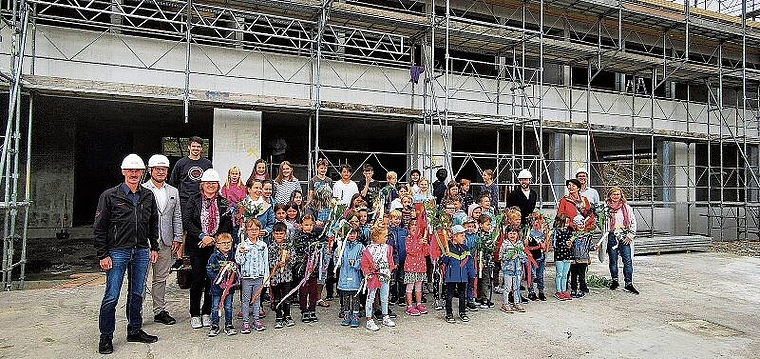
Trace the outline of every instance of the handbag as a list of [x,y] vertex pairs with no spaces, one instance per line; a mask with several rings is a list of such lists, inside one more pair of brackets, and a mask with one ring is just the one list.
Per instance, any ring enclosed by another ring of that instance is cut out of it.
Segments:
[[172,268],[172,270],[176,271],[177,279],[177,284],[180,289],[189,289],[191,286],[191,263],[189,257],[183,257],[182,262],[180,266],[176,268]]

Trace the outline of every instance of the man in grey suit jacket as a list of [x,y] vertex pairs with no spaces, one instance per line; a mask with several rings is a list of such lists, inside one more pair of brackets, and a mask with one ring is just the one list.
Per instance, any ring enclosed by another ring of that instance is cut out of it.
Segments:
[[149,159],[148,166],[151,178],[141,185],[153,192],[159,216],[159,246],[158,259],[153,266],[152,294],[153,304],[154,321],[168,325],[176,324],[175,318],[171,317],[166,309],[166,284],[169,273],[173,253],[178,254],[183,238],[182,218],[178,190],[166,182],[170,162],[167,157],[157,153]]

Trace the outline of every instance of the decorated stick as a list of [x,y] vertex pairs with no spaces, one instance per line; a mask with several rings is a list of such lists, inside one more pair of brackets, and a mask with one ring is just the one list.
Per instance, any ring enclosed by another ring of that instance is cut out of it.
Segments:
[[255,292],[250,301],[251,305],[257,299],[266,285],[277,272],[276,267],[274,267],[270,272],[269,276],[262,282],[262,284],[259,289]]

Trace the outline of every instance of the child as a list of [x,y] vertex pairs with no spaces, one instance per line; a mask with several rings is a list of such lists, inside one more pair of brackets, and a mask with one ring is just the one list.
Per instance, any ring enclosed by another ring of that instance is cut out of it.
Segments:
[[492,235],[491,224],[491,219],[486,215],[481,215],[478,219],[478,239],[477,246],[478,250],[476,264],[476,273],[478,276],[478,298],[482,308],[494,308],[494,303],[492,302],[494,265],[493,259],[494,255],[495,242]]
[[413,197],[414,203],[426,203],[436,198],[430,193],[429,188],[430,184],[428,179],[423,177],[419,180],[418,185],[418,190],[414,193]]
[[274,185],[272,180],[270,179],[266,179],[262,181],[262,196],[264,197],[264,201],[270,204],[271,205],[275,205],[277,204],[272,197]]
[[367,319],[366,328],[371,331],[377,331],[379,328],[373,319],[372,314],[373,305],[377,294],[379,293],[383,319],[382,324],[388,327],[395,327],[395,323],[391,319],[388,314],[388,300],[391,272],[395,267],[393,260],[393,248],[386,243],[387,239],[387,228],[380,226],[373,226],[370,231],[370,238],[372,243],[363,250],[361,261],[361,267],[365,277],[366,285],[368,292],[365,304],[365,312]]
[[246,187],[240,178],[241,174],[239,168],[234,166],[229,169],[227,179],[224,185],[221,189],[221,195],[228,200],[230,207],[235,207],[246,195]]
[[394,171],[388,171],[386,175],[387,184],[381,191],[381,193],[385,193],[386,214],[390,212],[392,204],[395,200],[399,198],[399,191],[397,187],[397,173]]
[[337,287],[340,293],[342,306],[343,318],[341,325],[356,328],[359,326],[359,290],[361,286],[361,259],[365,246],[357,241],[358,235],[358,230],[352,228],[347,235],[345,244],[342,250],[340,258],[336,257],[335,265],[340,267],[339,281]]
[[269,179],[269,175],[267,169],[267,162],[263,159],[259,159],[255,161],[253,170],[248,180],[253,179],[264,180]]
[[361,235],[359,239],[364,238],[365,242],[362,243],[368,246],[370,238],[370,228],[368,224],[368,209],[365,207],[361,207],[357,209],[357,213],[359,221],[359,227]]
[[[417,225],[417,221],[412,221],[409,233],[405,239],[405,246],[406,254],[403,266],[404,276],[403,282],[406,286],[405,292],[406,306],[406,314],[412,316],[416,316],[429,313],[422,302],[422,283],[426,278],[426,273],[427,267],[426,262],[426,258],[429,252],[426,228]],[[413,288],[415,293],[416,304],[413,304],[412,297]]]
[[[320,242],[317,236],[313,231],[314,225],[314,218],[310,215],[305,215],[301,224],[301,228],[293,242],[297,254],[300,262],[298,268],[298,272],[304,274],[296,280],[301,281],[303,277],[307,279],[299,289],[299,306],[302,313],[302,322],[306,323],[319,321],[316,315],[316,303],[318,299],[317,288],[318,259],[318,252],[314,251],[319,248]],[[309,273],[307,270],[314,269]]]
[[[477,244],[478,236],[476,222],[470,218],[468,217],[463,219],[463,226],[466,230],[465,235],[465,245],[472,254],[474,261],[478,256]],[[467,308],[471,311],[477,311],[478,307],[475,302],[475,278],[477,275],[477,265],[474,263],[476,275],[469,280],[467,284]]]
[[490,200],[490,204],[493,208],[493,212],[496,213],[498,212],[499,202],[499,192],[498,187],[495,182],[494,183],[495,178],[493,170],[489,169],[484,169],[482,176],[484,183],[481,189],[481,196],[485,194],[489,196]]
[[292,202],[291,202],[286,205],[286,215],[285,222],[288,227],[288,229],[292,232],[298,231],[300,229],[299,220],[300,222],[301,213],[298,205]]
[[406,194],[401,196],[401,201],[402,209],[401,207],[402,219],[402,225],[409,227],[411,222],[416,216],[413,206],[413,198],[410,194]]
[[[396,194],[397,194],[396,198],[391,201],[389,205],[388,212],[395,210],[402,210],[403,208],[402,197],[409,195],[409,189],[407,185],[402,184],[397,186]],[[409,205],[412,202],[410,197]]]
[[[530,266],[532,282],[530,282],[528,299],[535,301],[537,300],[546,301],[546,297],[544,293],[544,275],[546,259],[545,253],[548,251],[549,233],[543,216],[537,212],[533,212],[529,217],[529,222],[531,227],[525,242],[525,246],[529,253],[535,263],[535,267]],[[535,290],[536,286],[538,290],[538,296],[536,296]]]
[[462,209],[468,209],[470,205],[474,203],[473,195],[469,193],[471,181],[468,179],[460,179],[460,188],[459,192],[462,200]]
[[[499,255],[502,267],[504,282],[503,303],[500,309],[506,313],[513,313],[514,311],[525,312],[521,304],[520,283],[522,272],[522,267],[526,261],[526,256],[523,241],[520,240],[520,232],[519,227],[509,226],[506,230],[506,240],[503,241]],[[510,308],[508,294],[513,293],[514,303]]]
[[[275,272],[272,276],[269,282],[272,294],[271,299],[271,307],[276,313],[274,328],[279,330],[284,326],[291,327],[295,325],[290,313],[290,300],[283,300],[284,296],[291,290],[291,283],[293,279],[293,266],[292,257],[294,253],[292,243],[286,240],[287,228],[284,223],[277,223],[273,226],[272,233],[272,241],[269,247],[269,265]],[[283,304],[279,304],[281,300]]]
[[308,200],[311,201],[313,197],[315,191],[323,188],[326,190],[330,191],[330,197],[332,197],[333,180],[325,175],[327,172],[329,163],[326,159],[322,158],[317,161],[316,168],[316,174],[313,178],[308,181]]
[[581,298],[590,292],[589,291],[586,281],[586,273],[588,266],[591,262],[590,257],[590,251],[594,246],[589,232],[580,232],[581,234],[577,235],[573,243],[573,256],[574,258],[570,266],[570,278],[571,296],[575,298]]
[[[522,235],[521,225],[522,223],[522,215],[519,207],[514,206],[507,208],[503,211],[503,215],[505,219],[505,226],[510,226],[519,230]],[[521,303],[528,304],[528,299],[524,297],[521,297]],[[511,294],[509,294],[509,299],[510,303],[514,303],[514,301]]]
[[554,297],[560,301],[571,300],[572,296],[566,291],[567,285],[568,274],[573,257],[572,244],[572,230],[569,226],[571,220],[566,214],[558,214],[554,220],[552,236],[552,246],[554,249],[554,259],[556,268],[555,287],[555,292]]
[[237,265],[235,263],[232,248],[233,241],[232,236],[228,233],[219,233],[216,238],[216,248],[208,260],[206,270],[208,278],[211,280],[210,292],[212,299],[211,327],[208,336],[213,337],[217,336],[220,330],[219,323],[220,319],[219,316],[220,312],[219,308],[220,302],[223,302],[225,321],[225,333],[229,336],[237,334],[233,322],[232,300],[234,296],[234,288],[239,282]]
[[478,201],[478,205],[481,209],[481,213],[489,215],[489,217],[494,218],[494,216],[496,212],[494,208],[492,206],[491,198],[489,194],[488,193],[484,193],[479,197]]
[[243,322],[241,330],[242,335],[251,333],[251,325],[249,321],[249,315],[250,305],[253,304],[253,328],[257,331],[262,331],[266,329],[262,322],[259,320],[260,306],[260,297],[251,303],[252,296],[261,290],[264,281],[269,275],[269,262],[267,244],[259,238],[260,234],[261,224],[256,218],[247,219],[245,226],[246,230],[241,238],[241,242],[235,255],[235,260],[240,267],[241,289],[242,293],[241,306],[243,317]]
[[404,266],[406,255],[406,247],[405,242],[408,235],[408,230],[401,225],[402,218],[402,214],[399,210],[394,210],[389,213],[390,222],[388,229],[389,237],[387,243],[393,247],[394,258],[394,262],[397,268],[393,277],[390,303],[393,304],[400,302],[407,303],[404,299],[405,288],[404,283]]
[[452,303],[454,292],[458,291],[459,315],[462,322],[468,322],[469,318],[466,313],[467,282],[475,275],[472,255],[465,245],[465,228],[460,225],[456,225],[451,228],[452,234],[452,238],[445,254],[441,257],[441,261],[445,264],[445,271],[444,278],[446,285],[446,298],[445,302],[446,316],[445,318],[448,323],[454,323]]

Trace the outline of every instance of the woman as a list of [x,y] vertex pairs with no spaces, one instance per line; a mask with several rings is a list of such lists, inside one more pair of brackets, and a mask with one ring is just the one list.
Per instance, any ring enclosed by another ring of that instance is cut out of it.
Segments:
[[580,194],[581,183],[576,179],[570,179],[565,182],[569,193],[561,198],[556,215],[563,214],[572,220],[568,226],[570,231],[574,232],[573,253],[574,259],[570,266],[570,278],[571,296],[579,299],[589,292],[585,278],[587,268],[590,263],[590,258],[589,254],[590,250],[593,246],[591,242],[591,230],[594,230],[596,220],[594,212],[588,199]]
[[275,203],[289,203],[292,192],[296,190],[302,191],[302,189],[298,179],[293,176],[293,168],[289,161],[283,161],[279,167],[279,172],[273,183],[274,187],[274,196]]
[[606,243],[606,251],[609,257],[609,268],[612,280],[610,287],[611,291],[619,288],[618,273],[618,256],[622,257],[625,289],[635,294],[639,294],[632,283],[633,268],[632,263],[632,253],[631,244],[636,235],[637,224],[632,207],[627,202],[621,188],[617,186],[613,186],[607,193],[606,202],[606,216],[602,230],[603,234],[597,246],[601,245],[603,251]]
[[[209,292],[210,282],[206,273],[206,268],[209,258],[214,250],[215,236],[221,233],[232,233],[232,219],[227,200],[219,194],[220,180],[219,174],[213,169],[207,169],[203,174],[200,181],[200,194],[190,198],[183,209],[183,226],[187,232],[185,250],[185,254],[189,255],[191,263],[190,313],[191,317],[191,328],[196,329],[211,326],[211,297]],[[203,298],[203,306],[201,307],[201,298]]]

